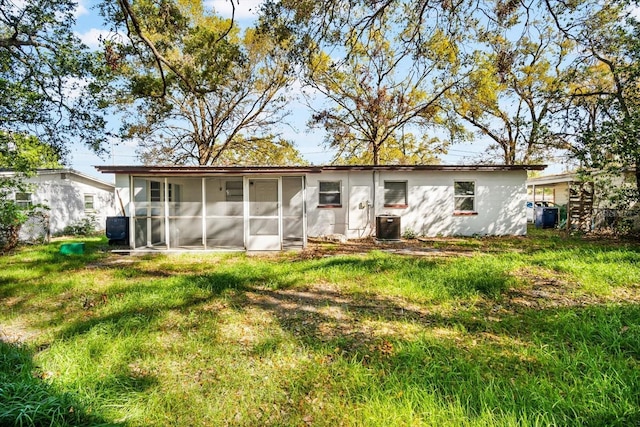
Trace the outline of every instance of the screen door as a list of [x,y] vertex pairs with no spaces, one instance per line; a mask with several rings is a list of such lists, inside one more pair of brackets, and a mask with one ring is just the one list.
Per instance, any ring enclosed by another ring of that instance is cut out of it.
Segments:
[[281,245],[279,195],[279,179],[249,179],[249,209],[247,250],[281,250]]

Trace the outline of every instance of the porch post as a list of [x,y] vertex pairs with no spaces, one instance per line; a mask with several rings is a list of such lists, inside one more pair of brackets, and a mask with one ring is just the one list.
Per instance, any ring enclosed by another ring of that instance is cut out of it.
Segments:
[[247,176],[243,176],[243,231],[243,239],[245,251],[248,247],[249,239],[249,220],[250,214],[249,210],[250,206],[249,201],[249,179]]
[[165,230],[165,237],[167,250],[171,248],[170,243],[170,237],[169,214],[169,200],[168,193],[169,195],[168,186],[168,180],[165,176],[164,181],[164,208]]
[[206,221],[206,178],[202,176],[202,181],[201,186],[202,190],[201,199],[202,210],[201,208],[202,222],[202,243],[205,250],[207,249],[207,244]]
[[302,218],[303,244],[303,248],[307,248],[307,203],[306,180],[306,175],[301,176],[302,184]]
[[135,249],[135,221],[136,209],[134,199],[134,179],[132,175],[129,175],[129,210],[130,208],[129,217],[129,244],[132,249]]
[[277,193],[278,202],[277,200],[278,210],[278,218],[279,238],[279,242],[280,250],[284,249],[283,248],[283,197],[282,180],[282,176],[278,177]]

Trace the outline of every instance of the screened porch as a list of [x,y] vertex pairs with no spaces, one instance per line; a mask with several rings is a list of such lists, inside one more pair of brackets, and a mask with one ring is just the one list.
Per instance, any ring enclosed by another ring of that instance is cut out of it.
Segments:
[[305,243],[304,211],[304,176],[284,176],[256,177],[244,176],[176,177],[136,176],[131,178],[131,192],[133,237],[132,242],[134,249],[213,250],[276,250],[303,247]]

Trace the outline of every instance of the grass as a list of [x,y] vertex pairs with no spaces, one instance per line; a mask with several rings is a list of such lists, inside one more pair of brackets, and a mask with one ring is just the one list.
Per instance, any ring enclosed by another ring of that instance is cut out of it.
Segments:
[[425,256],[389,253],[386,247],[345,253],[341,245],[327,245],[308,252],[252,257],[241,254],[207,254],[120,256],[107,253],[104,239],[87,239],[84,256],[59,255],[59,243],[25,248],[0,260],[0,370],[0,425],[180,425],[457,426],[640,425],[640,245],[632,242],[567,236],[550,230],[532,230],[528,237],[437,239],[422,243],[429,250]]

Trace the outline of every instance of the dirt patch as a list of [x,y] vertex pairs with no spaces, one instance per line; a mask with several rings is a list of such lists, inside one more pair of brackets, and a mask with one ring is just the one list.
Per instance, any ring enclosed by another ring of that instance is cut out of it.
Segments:
[[11,344],[22,344],[28,342],[33,342],[39,335],[39,333],[30,329],[25,325],[19,323],[15,323],[10,325],[0,325],[0,341]]
[[362,354],[390,352],[388,338],[409,338],[415,335],[424,325],[434,323],[433,315],[427,309],[413,305],[401,299],[389,298],[368,297],[343,293],[338,286],[326,283],[318,283],[303,289],[293,289],[275,290],[260,288],[245,293],[243,303],[271,313],[283,327],[303,340],[308,338],[316,342],[335,343],[337,351],[346,352],[358,351]]
[[527,283],[522,287],[510,290],[506,293],[505,305],[515,308],[522,307],[527,308],[542,309],[566,307],[584,307],[589,305],[627,302],[640,303],[640,286],[614,289],[610,295],[599,295],[589,294],[581,291],[579,285],[551,275],[547,272],[539,272],[528,270],[519,270],[514,274]]
[[[345,243],[338,243],[330,242],[318,239],[309,239],[307,243],[307,247],[301,251],[298,257],[301,259],[310,259],[326,257],[337,255],[365,255],[372,251],[378,251],[403,255],[418,256],[422,256],[426,257],[433,256],[445,257],[456,256],[469,256],[476,252],[473,248],[469,248],[459,247],[452,243],[450,239],[403,239],[397,242],[379,241],[373,238],[367,238],[365,239],[353,239],[349,240]],[[450,242],[446,246],[444,242]]]

